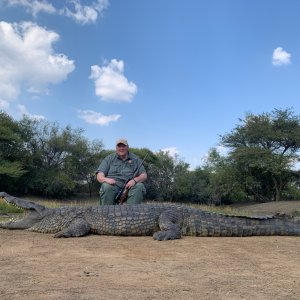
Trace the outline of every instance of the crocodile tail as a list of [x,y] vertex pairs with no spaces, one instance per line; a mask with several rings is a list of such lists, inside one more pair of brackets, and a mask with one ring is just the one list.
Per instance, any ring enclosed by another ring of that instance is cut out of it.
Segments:
[[289,219],[266,216],[268,217],[240,217],[215,214],[205,214],[191,216],[184,227],[185,231],[184,234],[198,236],[211,236],[215,237],[220,236],[226,237],[243,236],[268,236],[273,235],[296,236],[300,236],[300,224],[296,221]]

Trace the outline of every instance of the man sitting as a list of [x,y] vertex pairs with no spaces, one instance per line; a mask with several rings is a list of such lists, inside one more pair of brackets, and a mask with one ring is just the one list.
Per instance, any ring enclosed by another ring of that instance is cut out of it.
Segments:
[[96,172],[96,177],[98,182],[102,183],[100,190],[100,205],[112,205],[116,204],[116,196],[122,188],[127,180],[133,178],[127,182],[125,187],[128,191],[128,195],[127,204],[141,204],[146,193],[145,187],[143,183],[147,178],[147,174],[140,158],[136,155],[130,152],[128,143],[126,139],[119,139],[116,143],[116,152],[105,157],[99,166]]

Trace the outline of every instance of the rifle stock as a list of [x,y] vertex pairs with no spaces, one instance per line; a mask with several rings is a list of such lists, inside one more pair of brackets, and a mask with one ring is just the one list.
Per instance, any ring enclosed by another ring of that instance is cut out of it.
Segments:
[[127,179],[126,181],[118,193],[115,199],[117,203],[121,205],[122,204],[125,202],[126,202],[128,195],[129,190],[127,189],[126,188],[126,184],[132,179]]

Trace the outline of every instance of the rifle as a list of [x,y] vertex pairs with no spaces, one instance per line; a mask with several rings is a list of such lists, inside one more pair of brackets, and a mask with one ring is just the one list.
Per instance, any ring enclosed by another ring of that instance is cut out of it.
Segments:
[[121,205],[125,202],[126,202],[128,195],[129,189],[126,188],[126,184],[131,180],[135,178],[139,171],[143,163],[148,155],[148,153],[147,153],[142,161],[135,171],[132,177],[131,177],[127,179],[122,187],[115,198],[115,201],[120,205]]

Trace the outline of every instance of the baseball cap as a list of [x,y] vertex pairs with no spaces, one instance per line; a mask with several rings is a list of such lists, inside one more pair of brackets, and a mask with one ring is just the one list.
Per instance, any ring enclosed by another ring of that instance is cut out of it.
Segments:
[[128,143],[126,139],[119,139],[116,141],[116,145],[120,144],[124,144],[124,145],[128,146]]

